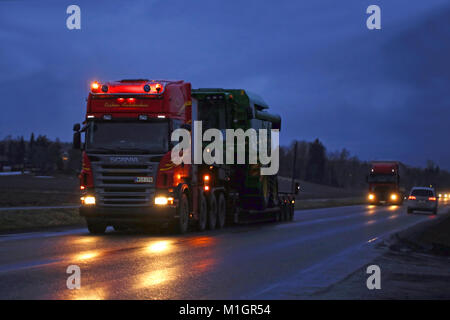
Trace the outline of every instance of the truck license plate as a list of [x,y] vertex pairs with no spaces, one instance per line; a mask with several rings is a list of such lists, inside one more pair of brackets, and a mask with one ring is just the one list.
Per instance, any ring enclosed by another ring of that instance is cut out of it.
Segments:
[[136,177],[134,181],[136,183],[153,183],[153,177]]

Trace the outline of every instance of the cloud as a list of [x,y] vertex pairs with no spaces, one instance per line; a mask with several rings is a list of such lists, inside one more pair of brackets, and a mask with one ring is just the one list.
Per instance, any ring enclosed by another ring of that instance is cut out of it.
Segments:
[[210,1],[132,1],[79,1],[82,14],[82,31],[68,31],[65,26],[67,1],[37,3],[13,2],[0,3],[8,9],[0,11],[0,40],[4,49],[0,53],[0,94],[1,99],[0,137],[8,134],[28,136],[33,131],[70,141],[72,124],[82,120],[89,82],[96,79],[115,79],[139,77],[181,79],[191,81],[194,87],[216,87],[245,88],[260,94],[283,119],[281,142],[287,144],[293,138],[310,140],[319,137],[330,150],[345,147],[364,159],[383,158],[399,159],[407,163],[424,165],[426,159],[431,158],[448,167],[450,156],[439,140],[448,134],[448,101],[447,96],[449,43],[448,10],[441,9],[442,0],[412,3],[405,0],[381,1],[383,28],[379,33],[365,29],[365,9],[371,1],[346,1],[345,5],[332,0],[316,1],[281,1],[270,3],[247,1],[234,5]]

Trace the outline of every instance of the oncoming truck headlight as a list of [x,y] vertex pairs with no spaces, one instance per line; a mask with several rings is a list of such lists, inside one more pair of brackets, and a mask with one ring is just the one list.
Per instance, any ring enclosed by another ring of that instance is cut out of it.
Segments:
[[174,197],[157,196],[154,201],[156,205],[164,205],[173,204]]
[[390,198],[391,198],[392,201],[396,201],[398,198],[397,194],[391,194]]
[[95,205],[96,201],[96,200],[94,196],[83,196],[85,197],[81,197],[82,204],[87,205]]
[[369,194],[368,197],[369,200],[374,200],[375,199],[375,195],[373,194]]

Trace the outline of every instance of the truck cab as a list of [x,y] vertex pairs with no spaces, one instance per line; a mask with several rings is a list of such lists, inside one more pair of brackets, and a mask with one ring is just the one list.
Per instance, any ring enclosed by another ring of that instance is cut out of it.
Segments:
[[89,230],[94,233],[102,233],[109,224],[118,229],[131,222],[163,222],[170,223],[176,215],[174,194],[189,174],[189,166],[175,166],[170,160],[170,152],[171,148],[170,135],[172,131],[190,121],[191,108],[190,83],[179,81],[137,79],[101,83],[93,82],[87,101],[87,113],[81,129],[78,125],[75,135],[79,138],[82,131],[85,135],[82,156],[82,170],[80,176],[81,202],[80,215],[86,218]]
[[378,204],[382,203],[393,204],[402,204],[403,202],[404,193],[400,185],[400,166],[398,162],[390,161],[373,161],[371,164],[370,171],[367,177],[367,181],[369,185],[368,202],[371,204]]

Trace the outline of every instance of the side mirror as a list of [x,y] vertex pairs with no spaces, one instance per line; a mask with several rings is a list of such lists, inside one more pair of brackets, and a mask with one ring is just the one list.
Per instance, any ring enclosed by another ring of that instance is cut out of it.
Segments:
[[82,149],[81,148],[81,133],[79,131],[75,131],[73,134],[73,149],[78,150]]
[[81,127],[79,123],[75,124],[74,123],[73,129],[74,133],[73,134],[73,149],[78,150],[82,149],[81,148],[81,136],[80,129]]
[[295,188],[294,193],[297,195],[298,194],[300,190],[300,186],[299,183],[295,183]]
[[81,126],[79,125],[81,124],[78,123],[74,124],[73,129],[73,131],[80,131]]

